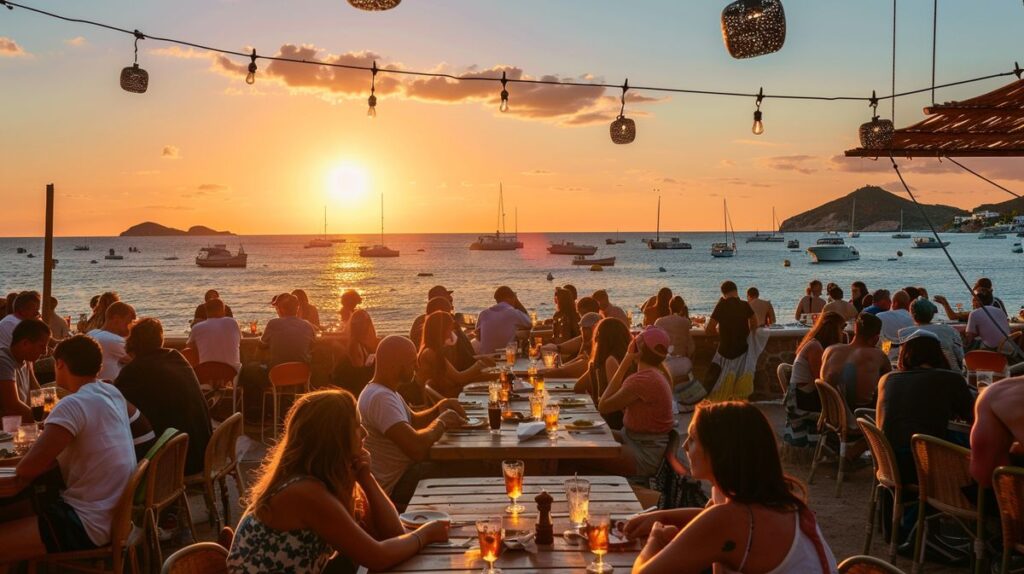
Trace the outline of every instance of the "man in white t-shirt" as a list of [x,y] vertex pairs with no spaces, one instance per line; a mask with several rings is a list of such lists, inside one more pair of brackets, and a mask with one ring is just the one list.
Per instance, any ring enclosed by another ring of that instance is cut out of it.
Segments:
[[426,468],[417,462],[427,460],[432,445],[440,439],[448,428],[456,428],[464,422],[464,411],[456,399],[444,399],[431,408],[416,412],[411,410],[397,390],[401,384],[412,381],[417,359],[416,348],[409,339],[399,336],[387,336],[377,347],[374,377],[358,397],[358,408],[363,426],[367,429],[366,447],[372,454],[371,469],[380,484],[398,506],[403,507],[408,502],[418,481],[426,472]]
[[909,311],[910,297],[905,291],[895,291],[891,298],[891,306],[889,310],[880,312],[875,315],[882,321],[882,327],[880,341],[890,341],[891,345],[888,355],[891,362],[898,358],[900,341],[899,331],[904,328],[914,326],[914,319]]
[[240,343],[241,337],[238,324],[235,319],[226,316],[225,304],[218,297],[205,302],[206,319],[193,326],[186,346],[195,348],[198,353],[200,363],[213,362],[225,363],[234,367],[237,373],[241,366],[240,357]]
[[0,415],[7,416],[20,415],[25,423],[32,421],[30,394],[32,389],[39,387],[34,375],[33,365],[47,350],[51,334],[47,325],[39,319],[27,319],[19,323],[12,335],[11,347],[0,347]]
[[41,509],[39,514],[20,517],[0,523],[0,561],[13,563],[38,557],[48,553],[82,551],[109,544],[114,510],[137,464],[129,423],[126,401],[116,387],[96,379],[102,363],[102,353],[98,344],[88,337],[79,335],[61,342],[54,352],[57,385],[71,393],[59,401],[47,418],[43,433],[18,464],[12,477],[0,478],[0,498],[16,495],[56,463],[66,486],[59,499]]
[[35,291],[25,291],[18,294],[14,302],[12,312],[0,320],[0,347],[9,347],[11,343],[12,334],[15,327],[22,321],[26,319],[38,318],[40,316],[41,298],[40,294]]
[[105,321],[102,329],[94,329],[88,332],[88,336],[96,340],[100,344],[103,354],[103,366],[97,377],[102,380],[115,381],[123,365],[131,360],[125,350],[125,338],[129,333],[131,324],[136,320],[135,308],[123,302],[119,301],[111,304],[107,309],[105,315]]

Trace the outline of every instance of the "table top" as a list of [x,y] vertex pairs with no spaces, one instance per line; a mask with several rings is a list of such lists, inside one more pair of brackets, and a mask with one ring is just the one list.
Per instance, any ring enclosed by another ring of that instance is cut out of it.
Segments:
[[[560,427],[556,439],[550,439],[544,434],[519,443],[516,433],[517,422],[503,422],[500,435],[493,435],[488,427],[477,429],[457,429],[449,431],[431,447],[430,456],[431,460],[500,460],[512,458],[527,459],[548,459],[611,458],[619,455],[621,446],[613,437],[607,425],[581,430],[567,430]],[[589,394],[572,394],[573,381],[568,379],[547,379],[544,384],[552,402],[569,397],[583,399],[584,403],[578,406],[560,408],[560,425],[581,418],[597,421],[602,420]],[[487,391],[484,383],[481,390],[472,385],[458,397],[469,416],[487,420]],[[529,415],[529,397],[524,394],[512,401],[513,410]]]
[[[481,571],[485,565],[476,546],[475,520],[495,516],[510,516],[503,511],[508,502],[502,477],[477,477],[471,478],[431,479],[420,482],[408,507],[409,512],[432,510],[448,512],[453,522],[450,537],[452,543],[467,542],[465,546],[427,547],[419,554],[387,572],[417,572]],[[568,528],[568,509],[563,486],[566,476],[527,476],[523,483],[524,494],[519,500],[528,510],[518,515],[518,529],[532,531],[537,516],[535,496],[545,489],[553,498],[552,516],[556,541],[550,546],[540,546],[536,554],[505,549],[494,565],[504,571],[543,572],[547,574],[581,572],[594,558],[585,546],[572,546],[559,535]],[[590,513],[609,513],[614,522],[641,511],[640,504],[625,478],[616,476],[585,476],[591,483]],[[630,570],[641,548],[635,543],[629,550],[608,552],[604,560],[622,573]]]

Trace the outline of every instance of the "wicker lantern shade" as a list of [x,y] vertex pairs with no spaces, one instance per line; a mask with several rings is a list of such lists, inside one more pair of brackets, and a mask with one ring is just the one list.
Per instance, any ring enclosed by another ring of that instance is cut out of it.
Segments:
[[610,137],[614,144],[628,144],[634,142],[636,135],[636,128],[635,121],[620,114],[610,125]]
[[120,85],[125,91],[135,93],[144,93],[147,91],[149,78],[147,70],[141,69],[137,63],[131,66],[123,68],[120,77]]
[[894,132],[894,126],[892,121],[874,116],[871,121],[861,125],[859,129],[859,134],[861,147],[865,149],[876,150],[883,150],[891,148]]
[[380,11],[389,10],[398,6],[401,2],[401,0],[348,0],[348,3],[355,8],[368,11]]
[[721,24],[725,45],[731,56],[738,59],[750,58],[775,52],[781,49],[785,41],[786,25],[784,10],[780,0],[738,0],[726,6],[722,13]]

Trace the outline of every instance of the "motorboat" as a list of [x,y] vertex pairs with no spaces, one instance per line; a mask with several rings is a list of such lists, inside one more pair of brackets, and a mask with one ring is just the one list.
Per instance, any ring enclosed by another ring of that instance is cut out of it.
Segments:
[[89,251],[90,247],[87,245],[76,245],[73,247],[73,251]]
[[1014,242],[1011,252],[1019,254],[1024,252],[1024,246],[1023,248],[1021,242]]
[[735,233],[733,233],[732,242],[729,242],[729,216],[727,208],[727,201],[723,198],[723,214],[724,236],[725,241],[713,243],[711,247],[711,255],[716,258],[721,258],[734,257],[736,253]]
[[[903,219],[903,211],[901,208],[900,213],[900,222],[899,231],[891,235],[891,238],[896,239],[911,239],[911,234],[904,232]],[[915,241],[916,244],[916,238]]]
[[523,247],[523,243],[517,239],[517,211],[516,214],[516,233],[510,235],[505,230],[505,218],[503,198],[503,185],[499,182],[498,214],[497,227],[495,234],[490,234],[478,236],[477,240],[469,245],[469,249],[483,251],[512,251]]
[[572,263],[574,265],[598,265],[603,267],[610,266],[614,266],[616,257],[589,259],[583,255],[578,255],[573,258]]
[[374,258],[387,258],[398,257],[400,254],[399,250],[392,249],[384,245],[384,199],[382,192],[381,197],[381,224],[380,243],[372,246],[359,246],[359,254],[361,257]]
[[25,254],[27,253],[27,249],[23,247],[20,247],[16,248],[16,253],[19,254]]
[[110,248],[107,255],[104,256],[104,259],[109,260],[123,260],[125,256],[116,254],[115,249]]
[[757,232],[752,236],[746,237],[745,242],[748,243],[762,243],[766,242],[773,243],[786,241],[783,235],[777,233],[777,224],[774,206],[772,212],[772,233],[763,233]]
[[304,246],[305,249],[314,248],[328,248],[332,247],[334,243],[327,238],[327,210],[325,205],[324,210],[324,230],[322,238],[314,238],[307,242]]
[[208,268],[245,268],[247,265],[247,255],[244,251],[244,247],[240,246],[238,252],[233,254],[227,248],[225,244],[216,244],[214,245],[201,248],[195,260],[197,266]]
[[680,241],[678,237],[672,237],[665,241],[660,240],[660,202],[661,198],[659,195],[657,207],[656,232],[656,239],[645,241],[650,249],[655,250],[665,250],[688,249],[692,249],[692,244]]
[[848,233],[848,237],[853,238],[860,238],[860,233],[855,230],[855,220],[856,200],[855,196],[852,201],[851,217],[850,230]]
[[951,242],[947,241],[940,241],[931,236],[922,236],[913,238],[913,247],[922,249],[929,248],[940,248],[948,246]]
[[561,241],[559,242],[553,242],[547,249],[550,254],[567,255],[580,255],[589,256],[595,254],[598,248],[594,246],[583,244],[577,244],[571,241]]
[[979,234],[978,239],[1004,239],[1008,236],[1001,229],[995,228],[984,228]]
[[792,249],[799,249],[800,247],[800,241],[797,239],[792,239],[787,242],[787,248]]
[[846,244],[842,237],[834,232],[832,232],[816,240],[816,245],[807,248],[807,252],[815,263],[830,262],[839,262],[859,260],[860,256],[859,251],[853,246]]

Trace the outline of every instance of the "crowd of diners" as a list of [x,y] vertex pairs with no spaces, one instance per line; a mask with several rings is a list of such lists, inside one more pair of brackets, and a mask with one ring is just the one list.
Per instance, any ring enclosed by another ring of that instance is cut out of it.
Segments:
[[[665,286],[643,303],[638,325],[603,289],[582,297],[572,284],[555,288],[553,317],[536,320],[509,286],[496,288],[493,302],[470,326],[459,319],[453,291],[439,285],[429,289],[423,313],[413,319],[409,333],[379,336],[358,292],[349,289],[341,295],[339,348],[329,384],[297,398],[286,413],[282,431],[241,498],[245,512],[228,535],[230,572],[322,571],[324,567],[386,569],[449,537],[447,523],[433,521],[408,531],[398,518],[420,480],[445,474],[428,456],[432,445],[467,420],[457,397],[468,383],[493,379],[491,354],[542,329],[550,334],[543,349],[559,354],[561,361],[541,374],[576,379],[575,392],[589,394],[623,448],[619,459],[584,461],[589,471],[620,475],[642,485],[656,472],[681,411],[692,411],[683,445],[692,477],[709,483],[712,501],[704,508],[669,509],[641,514],[627,522],[626,535],[647,540],[633,568],[638,572],[702,572],[713,565],[726,572],[833,572],[837,563],[809,507],[804,486],[782,471],[776,434],[765,415],[738,390],[721,400],[720,387],[738,384],[756,335],[777,322],[774,307],[751,286],[743,299],[735,282],[725,281],[716,308],[703,323],[705,334],[718,337],[718,347],[702,381],[694,377],[694,325],[685,300]],[[190,362],[180,352],[166,347],[159,318],[141,317],[113,291],[99,294],[74,334],[51,300],[49,317],[41,317],[41,296],[32,290],[6,297],[0,320],[0,413],[34,422],[29,393],[40,386],[33,366],[41,360],[52,360],[55,384],[64,395],[45,419],[39,437],[17,461],[13,474],[0,475],[0,560],[3,568],[50,553],[93,549],[109,543],[113,508],[138,463],[169,428],[189,435],[185,474],[200,473],[213,425],[205,393]],[[851,410],[868,407],[892,444],[905,480],[915,481],[909,438],[919,433],[948,438],[971,447],[971,474],[982,487],[990,485],[993,468],[1010,463],[1024,436],[1024,378],[1005,378],[978,392],[964,379],[964,351],[991,348],[1018,360],[1005,308],[984,277],[975,286],[971,312],[954,311],[947,299],[917,287],[869,292],[863,282],[853,282],[849,301],[839,286],[812,280],[794,312],[795,319],[816,318],[797,350],[784,400],[786,420],[782,441],[792,446],[813,446],[820,403],[813,383],[819,379],[837,388]],[[218,292],[210,289],[195,310],[187,345],[201,362],[230,364],[250,399],[242,406],[250,420],[260,420],[259,399],[272,367],[289,362],[310,363],[320,324],[319,311],[301,289],[272,299],[277,315],[262,327],[263,362],[242,364],[239,325]],[[30,487],[47,474],[59,474],[63,490],[41,505]],[[934,323],[937,302],[950,318],[968,323],[963,336],[946,323]],[[954,418],[974,424],[969,437],[951,435],[947,423]],[[865,467],[864,448],[846,449],[850,469]],[[170,512],[160,518],[160,528],[175,529],[182,519]]]

